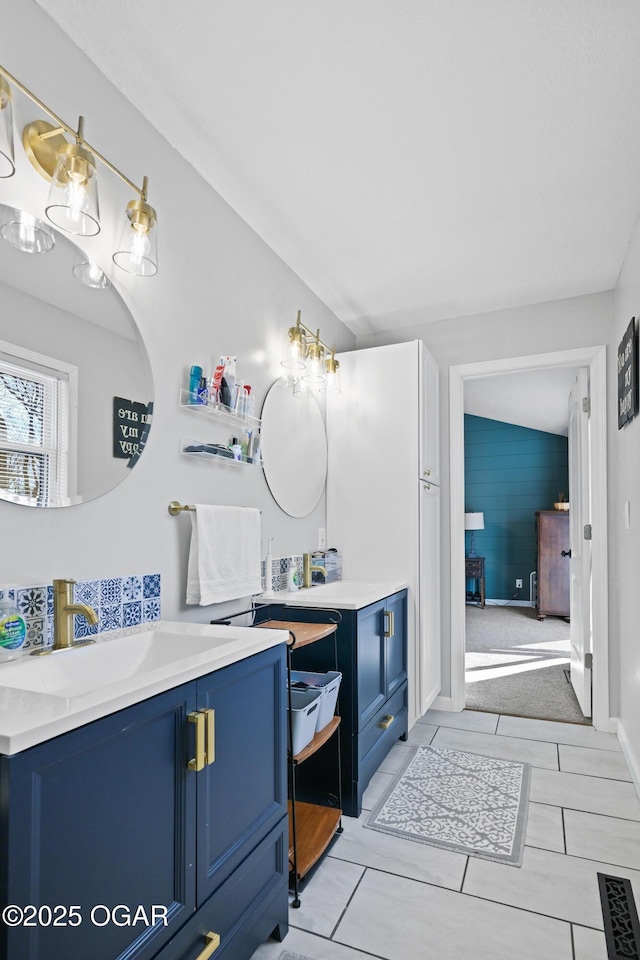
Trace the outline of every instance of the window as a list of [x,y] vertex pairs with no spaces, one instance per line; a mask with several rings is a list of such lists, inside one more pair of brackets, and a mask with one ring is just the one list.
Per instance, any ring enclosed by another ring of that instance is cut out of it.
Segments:
[[0,497],[14,502],[39,506],[54,506],[69,503],[69,371],[58,368],[54,359],[49,367],[44,357],[33,359],[37,355],[3,344],[0,350]]

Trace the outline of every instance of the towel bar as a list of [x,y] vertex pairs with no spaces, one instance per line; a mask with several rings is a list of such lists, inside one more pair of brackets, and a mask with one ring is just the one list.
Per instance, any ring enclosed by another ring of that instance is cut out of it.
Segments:
[[[188,504],[182,505],[177,501],[171,501],[168,507],[168,511],[172,516],[176,516],[180,513],[184,511],[195,511],[196,509],[195,505],[190,505]],[[263,511],[258,511],[261,513]]]
[[195,506],[186,504],[187,505],[182,505],[177,501],[171,501],[168,507],[168,511],[172,516],[176,516],[180,513],[184,511],[195,511]]

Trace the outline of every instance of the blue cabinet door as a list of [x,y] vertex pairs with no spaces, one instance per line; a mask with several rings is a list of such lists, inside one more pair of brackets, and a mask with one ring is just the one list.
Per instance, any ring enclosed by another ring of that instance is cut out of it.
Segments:
[[[41,910],[34,926],[0,927],[0,955],[8,960],[66,960],[72,958],[149,960],[191,915],[195,907],[195,792],[197,775],[186,770],[192,749],[187,714],[196,708],[196,683],[191,682],[16,755],[0,759],[2,786],[0,854],[4,865],[0,877],[0,894],[3,904],[32,905]],[[148,926],[140,912],[136,924],[128,924],[140,906],[149,921],[153,905],[167,909],[167,923]],[[55,907],[77,907],[73,920]],[[50,920],[47,908],[54,908]]]
[[215,760],[197,774],[197,825],[198,835],[197,900],[199,906],[230,876],[251,847],[259,843],[287,813],[286,758],[286,678],[285,645],[281,644],[197,681],[198,710],[211,709],[215,710]]
[[385,689],[387,698],[391,698],[407,679],[407,591],[402,591],[386,599],[384,604],[385,616],[385,633],[390,634],[385,639]]
[[387,698],[386,693],[386,672],[385,657],[386,647],[384,635],[385,604],[381,601],[359,611],[357,617],[357,691],[358,713],[358,731],[362,730]]

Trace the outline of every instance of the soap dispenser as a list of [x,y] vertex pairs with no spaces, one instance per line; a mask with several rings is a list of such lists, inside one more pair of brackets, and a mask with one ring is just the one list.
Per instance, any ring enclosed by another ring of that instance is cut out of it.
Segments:
[[0,603],[0,661],[6,661],[18,658],[22,653],[22,649],[26,640],[26,622],[19,612],[14,600],[10,598],[8,588],[4,586]]

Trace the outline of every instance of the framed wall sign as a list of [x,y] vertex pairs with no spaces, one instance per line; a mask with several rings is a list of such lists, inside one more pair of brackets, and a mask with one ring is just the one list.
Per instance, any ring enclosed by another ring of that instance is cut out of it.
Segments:
[[118,397],[114,397],[113,408],[113,457],[130,460],[129,466],[136,462],[146,441],[150,423],[152,406]]
[[618,375],[618,428],[620,429],[638,413],[638,337],[636,327],[636,320],[634,316],[629,323],[618,349],[617,367]]

